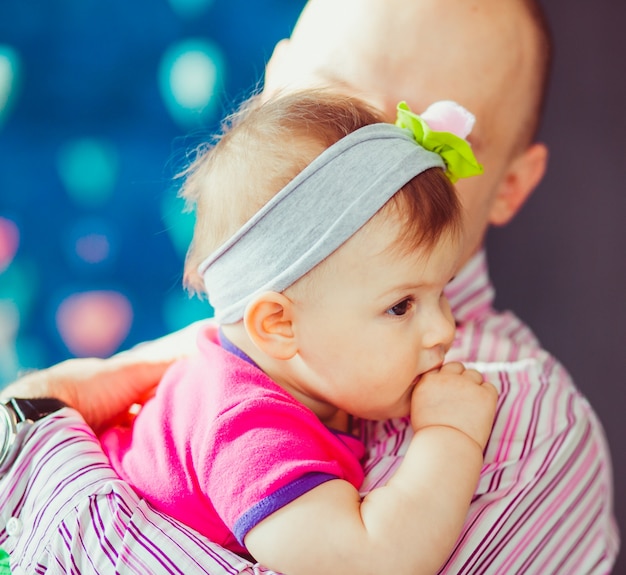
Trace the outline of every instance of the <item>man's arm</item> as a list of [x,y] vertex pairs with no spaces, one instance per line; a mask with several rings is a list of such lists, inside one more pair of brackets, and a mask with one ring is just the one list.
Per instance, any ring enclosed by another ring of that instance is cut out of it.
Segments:
[[70,409],[65,409],[43,419],[31,428],[14,463],[0,479],[0,547],[8,552],[13,572],[31,573],[54,572],[80,573],[84,575],[108,575],[112,573],[124,573],[130,575],[230,575],[237,573],[252,575],[273,575],[270,571],[247,561],[211,542],[193,530],[156,511],[115,474],[101,450],[97,439],[77,412]]
[[43,370],[30,372],[1,391],[0,397],[55,397],[62,400],[82,414],[88,424],[96,431],[126,415],[131,405],[135,403],[143,403],[152,393],[167,368],[175,359],[188,355],[195,350],[197,334],[200,328],[209,324],[205,321],[195,323],[182,330],[153,341],[145,343],[107,359],[84,358],[68,360]]

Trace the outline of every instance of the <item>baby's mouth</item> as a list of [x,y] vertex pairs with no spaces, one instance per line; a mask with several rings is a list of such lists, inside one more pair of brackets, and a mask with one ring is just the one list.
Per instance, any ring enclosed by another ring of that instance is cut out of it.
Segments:
[[424,371],[417,375],[413,381],[413,385],[417,385],[423,376],[431,372],[437,372],[442,367],[443,363],[444,362],[439,362],[428,369]]

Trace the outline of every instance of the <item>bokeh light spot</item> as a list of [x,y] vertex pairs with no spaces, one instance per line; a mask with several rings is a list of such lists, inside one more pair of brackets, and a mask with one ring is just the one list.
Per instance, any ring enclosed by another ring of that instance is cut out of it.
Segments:
[[87,263],[99,263],[103,261],[108,257],[110,250],[110,245],[108,239],[105,235],[94,233],[79,237],[76,242],[76,254]]
[[2,275],[0,283],[0,300],[11,300],[16,307],[22,320],[29,315],[39,286],[39,277],[37,269],[32,261],[16,258],[12,264]]
[[58,171],[70,197],[79,204],[86,207],[98,207],[104,204],[112,194],[117,177],[118,165],[117,153],[114,146],[103,140],[92,138],[83,138],[68,142],[61,149],[58,156]]
[[18,54],[14,49],[7,45],[0,44],[0,127],[8,114],[15,99],[20,72],[20,59]]
[[19,230],[16,224],[12,221],[6,218],[0,217],[0,273],[7,269],[13,260],[18,248],[20,239]]
[[18,369],[18,360],[15,345],[16,336],[20,323],[20,318],[19,311],[15,303],[9,300],[0,300],[0,385],[4,385],[16,377]]
[[68,231],[64,244],[69,261],[80,267],[93,267],[112,263],[115,259],[117,248],[117,234],[108,221],[96,218],[79,219]]
[[199,125],[212,117],[216,110],[216,100],[222,86],[224,73],[224,59],[220,50],[208,41],[191,39],[174,45],[167,50],[162,59],[159,74],[159,82],[161,93],[167,108],[175,122],[185,128]]
[[166,194],[163,199],[161,205],[161,215],[166,227],[167,232],[174,247],[180,258],[183,259],[192,240],[195,217],[193,213],[183,212],[184,201],[172,194]]
[[212,4],[212,0],[168,0],[172,8],[179,16],[189,18],[197,16],[207,9]]
[[14,301],[2,299],[0,302],[0,345],[15,340],[20,323],[20,313]]
[[208,318],[214,316],[213,309],[208,302],[197,297],[190,297],[182,288],[181,291],[170,295],[165,301],[163,307],[163,313],[164,321],[168,331],[176,331],[185,327],[191,323],[198,320]]
[[60,335],[67,348],[75,355],[81,357],[93,356],[100,357],[107,357],[117,350],[129,332],[133,316],[132,306],[126,297],[119,292],[111,291],[93,291],[72,294],[62,301],[56,312],[56,324]]

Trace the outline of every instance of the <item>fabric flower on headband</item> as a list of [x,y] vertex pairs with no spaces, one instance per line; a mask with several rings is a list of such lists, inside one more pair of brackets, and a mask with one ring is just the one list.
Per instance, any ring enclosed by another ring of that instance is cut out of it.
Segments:
[[450,101],[442,101],[432,104],[421,116],[413,113],[404,100],[397,105],[397,113],[396,126],[411,130],[416,141],[424,148],[440,155],[446,164],[446,174],[454,184],[458,179],[483,174],[483,166],[477,162],[470,144],[465,140],[473,127],[475,119],[471,113],[457,103]]

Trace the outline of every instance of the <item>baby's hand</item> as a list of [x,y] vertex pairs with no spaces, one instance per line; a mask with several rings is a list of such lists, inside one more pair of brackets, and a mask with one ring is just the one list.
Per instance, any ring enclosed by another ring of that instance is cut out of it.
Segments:
[[496,388],[490,383],[483,381],[482,375],[475,370],[467,369],[459,362],[445,364],[439,369],[424,374],[415,388],[412,397],[411,420],[414,431],[431,426],[445,426],[455,428],[464,433],[484,449],[492,429],[498,396]]

